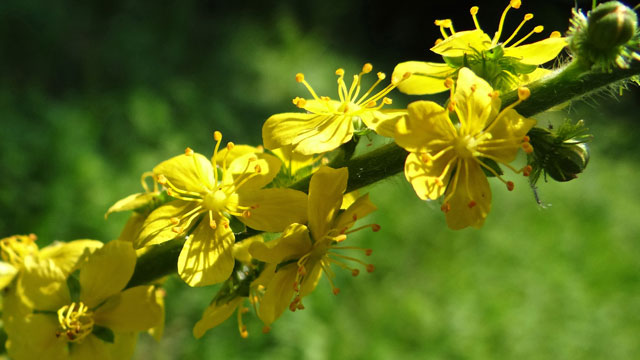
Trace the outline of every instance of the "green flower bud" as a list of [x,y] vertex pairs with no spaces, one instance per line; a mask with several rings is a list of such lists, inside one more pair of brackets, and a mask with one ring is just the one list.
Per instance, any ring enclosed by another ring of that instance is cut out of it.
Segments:
[[635,35],[638,20],[635,12],[631,9],[617,1],[611,1],[598,5],[595,9],[589,13],[587,24],[587,34],[588,42],[596,49],[605,50],[625,44]]
[[627,68],[632,60],[639,57],[637,51],[640,40],[638,33],[638,18],[634,10],[616,0],[600,4],[586,15],[580,11],[574,10],[570,28],[567,33],[569,40],[569,47],[574,56],[586,66],[604,70],[608,70],[615,65],[622,68]]
[[543,168],[549,176],[555,180],[561,182],[569,181],[576,178],[578,174],[582,173],[585,169],[589,161],[590,156],[590,152],[587,145],[583,143],[568,145],[566,144],[556,149],[555,153],[548,160]]

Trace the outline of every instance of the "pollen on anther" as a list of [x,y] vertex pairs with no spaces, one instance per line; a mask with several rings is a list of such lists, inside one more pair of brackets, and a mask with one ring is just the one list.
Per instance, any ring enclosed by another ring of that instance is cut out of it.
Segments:
[[249,210],[245,210],[244,212],[243,210],[242,216],[246,218],[252,217],[251,216],[251,212]]
[[550,35],[549,37],[552,38],[559,38],[561,37],[561,33],[558,31],[553,31]]
[[384,80],[386,78],[386,74],[382,72],[378,72],[377,75],[378,79],[380,80]]
[[531,92],[528,88],[524,87],[520,87],[519,89],[518,87],[518,96],[520,100],[525,100],[529,98],[531,94]]
[[271,329],[270,326],[266,325],[262,328],[263,335],[264,334],[265,334],[269,333]]
[[524,136],[522,141],[525,142],[530,142],[530,137],[527,135]]
[[516,9],[519,9],[521,5],[521,0],[510,0],[510,6]]
[[392,103],[392,99],[386,97],[384,98],[383,99],[383,103],[387,105],[391,105]]
[[468,203],[468,207],[471,209],[477,205],[477,203],[473,200],[472,200]]
[[366,271],[369,273],[371,273],[375,270],[375,266],[372,264],[368,264],[366,267]]
[[456,105],[455,101],[450,101],[447,107],[447,108],[449,112],[454,112],[455,110],[455,105]]
[[533,32],[538,33],[542,32],[544,30],[544,26],[540,25],[536,26],[533,30]]
[[377,232],[381,229],[380,225],[376,224],[372,224],[372,228],[373,232]]
[[444,82],[444,86],[449,89],[450,88],[452,88],[454,84],[454,82],[452,78],[446,78]]
[[157,182],[162,185],[165,185],[167,183],[167,179],[163,174],[159,174],[157,178]]
[[217,141],[221,141],[222,137],[222,135],[220,131],[215,131],[214,134],[214,140]]
[[479,8],[478,6],[475,6],[471,7],[470,11],[471,15],[476,15],[478,12]]
[[301,73],[297,73],[295,76],[295,80],[298,82],[300,82],[304,81],[304,75]]
[[441,211],[445,212],[445,213],[449,212],[451,207],[449,203],[444,203],[441,207]]
[[170,222],[174,225],[178,225],[180,221],[177,217],[172,217],[171,219],[170,217]]
[[190,148],[188,146],[185,150],[185,155],[188,156],[192,156],[194,153],[194,151]]
[[257,173],[261,173],[262,169],[260,165],[258,163],[254,168],[255,172]]
[[373,67],[371,63],[366,63],[363,65],[362,72],[364,73],[368,73],[372,71],[373,69]]
[[352,276],[355,277],[359,275],[360,271],[357,269],[353,269],[352,272]]
[[512,181],[508,181],[506,184],[508,191],[512,191],[513,190],[515,186],[513,182]]
[[472,84],[471,87],[471,91],[474,92],[476,91],[477,87],[477,85],[476,84]]
[[227,143],[227,150],[229,150],[229,151],[233,149],[235,146],[236,145],[232,142],[228,142],[230,143]]
[[524,142],[522,145],[523,151],[528,154],[532,153],[534,149],[533,148],[529,142]]
[[337,288],[333,288],[332,291],[334,295],[338,295],[340,291],[340,289],[336,287]]
[[529,176],[531,174],[532,170],[533,170],[531,165],[528,165],[523,168],[523,175],[525,176]]
[[365,255],[368,256],[370,256],[372,254],[373,250],[371,249],[366,249],[365,251]]
[[344,76],[344,69],[340,68],[335,71],[335,75],[340,76]]

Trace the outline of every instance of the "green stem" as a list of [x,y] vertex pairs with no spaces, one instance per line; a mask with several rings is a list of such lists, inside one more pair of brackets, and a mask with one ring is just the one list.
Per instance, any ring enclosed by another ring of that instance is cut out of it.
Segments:
[[[629,69],[615,69],[610,72],[588,71],[583,64],[574,61],[551,75],[527,86],[531,91],[531,97],[516,107],[517,111],[523,115],[529,117],[571,100],[583,97],[621,80],[640,74],[640,62],[635,61]],[[347,191],[352,191],[379,181],[403,171],[407,151],[392,143],[344,162],[349,171],[349,177]],[[177,239],[158,245],[152,246],[150,250],[138,258],[134,274],[127,287],[148,283],[175,272],[177,260],[185,239]],[[504,107],[515,102],[518,98],[517,91],[512,91],[501,96]],[[309,186],[310,176],[292,185],[291,188],[307,192]],[[237,236],[235,240],[239,240],[248,236]]]

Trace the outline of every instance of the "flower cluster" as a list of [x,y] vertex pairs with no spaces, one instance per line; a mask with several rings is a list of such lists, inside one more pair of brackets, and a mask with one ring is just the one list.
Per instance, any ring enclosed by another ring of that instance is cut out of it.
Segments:
[[[449,229],[482,228],[492,207],[491,177],[514,191],[514,183],[504,177],[503,169],[531,177],[532,186],[542,173],[558,181],[570,181],[586,168],[589,158],[583,124],[563,126],[557,133],[534,127],[537,121],[517,112],[520,104],[536,94],[523,85],[549,72],[537,66],[554,59],[568,42],[556,32],[536,43],[522,45],[532,34],[543,32],[540,25],[518,39],[517,34],[534,15],[528,13],[511,35],[503,39],[505,19],[511,8],[520,8],[520,0],[511,0],[501,16],[496,34],[491,39],[477,22],[478,6],[470,9],[476,29],[456,32],[450,19],[436,20],[443,36],[431,50],[444,57],[444,63],[405,62],[397,65],[389,82],[381,91],[374,90],[387,78],[381,71],[369,88],[362,83],[374,67],[367,62],[348,85],[343,68],[337,70],[338,99],[318,95],[300,72],[294,78],[309,91],[311,98],[294,97],[293,104],[306,112],[288,112],[269,116],[262,129],[264,146],[222,144],[222,134],[215,130],[213,152],[210,158],[187,147],[183,153],[161,162],[142,175],[143,192],[127,196],[108,209],[107,213],[130,211],[131,215],[118,239],[105,243],[93,240],[79,240],[38,248],[35,235],[21,235],[0,239],[0,287],[3,291],[3,319],[9,355],[16,359],[119,359],[131,357],[138,332],[148,332],[157,337],[162,336],[164,311],[162,283],[153,283],[159,276],[145,278],[137,259],[151,256],[164,246],[179,249],[176,270],[181,279],[191,287],[219,285],[218,291],[192,332],[198,338],[236,313],[240,336],[249,336],[242,316],[252,308],[267,332],[287,308],[293,312],[304,309],[303,302],[324,276],[336,296],[340,291],[334,270],[341,269],[354,276],[374,270],[374,265],[364,259],[372,254],[372,249],[358,246],[352,234],[368,228],[376,233],[382,228],[375,223],[355,224],[377,209],[368,196],[356,192],[363,168],[378,165],[361,161],[358,166],[346,166],[361,136],[376,134],[391,139],[403,156],[405,177],[422,201],[438,201]],[[449,91],[449,98],[444,104],[418,99],[403,109],[387,109],[393,102],[388,96],[396,87],[405,94],[420,95]],[[612,14],[626,14],[633,26],[619,28],[620,46],[628,51],[638,20],[616,4],[608,6],[602,17],[611,23]],[[627,55],[622,63],[626,66],[637,57]]]

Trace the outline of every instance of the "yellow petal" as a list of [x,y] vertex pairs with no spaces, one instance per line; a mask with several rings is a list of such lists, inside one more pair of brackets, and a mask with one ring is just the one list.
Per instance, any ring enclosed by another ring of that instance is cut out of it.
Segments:
[[306,265],[307,271],[308,272],[305,276],[304,280],[300,289],[300,296],[304,297],[311,293],[316,287],[320,279],[323,272],[322,267],[320,261],[313,261]]
[[523,85],[525,85],[538,80],[554,72],[551,70],[539,67],[532,72],[528,74],[526,74],[520,75],[520,80]]
[[481,30],[471,30],[469,31],[460,31],[456,33],[432,47],[431,51],[446,57],[460,57],[469,54],[474,53],[474,49],[478,52],[489,49],[491,45],[491,38]]
[[264,242],[263,235],[256,235],[238,242],[235,242],[232,249],[233,256],[235,259],[248,265],[250,265],[253,258],[249,252],[249,248],[253,242]]
[[204,156],[197,153],[188,156],[184,154],[176,156],[157,165],[153,170],[154,175],[164,175],[177,189],[201,193],[202,187],[205,186],[211,190],[215,185],[212,163]]
[[314,239],[320,239],[328,232],[329,227],[341,206],[343,194],[346,189],[348,176],[348,172],[347,168],[334,169],[329,167],[323,166],[312,176],[309,186],[308,215],[309,229]]
[[[233,160],[244,155],[249,154],[263,153],[264,149],[248,145],[235,145],[230,152],[227,147],[225,147],[219,151],[215,162],[217,166],[222,167],[226,157],[226,164],[230,164]],[[212,163],[215,161],[212,157]]]
[[[429,101],[416,101],[408,105],[408,116],[400,119],[396,125],[395,140],[398,145],[411,152],[416,152],[439,151],[439,148],[429,145],[431,141],[436,140],[439,144],[445,141],[453,139],[455,135],[455,130],[452,125],[446,110],[436,103]],[[447,145],[438,145],[442,148]]]
[[116,344],[109,344],[94,336],[90,335],[72,347],[69,352],[69,360],[115,360],[110,353],[110,349]]
[[70,303],[70,296],[68,288],[66,284],[66,276],[52,261],[46,260],[39,261],[30,257],[26,257],[24,264],[24,268],[18,280],[18,294],[23,294],[22,299],[31,307],[39,310],[56,311],[61,307]]
[[113,205],[109,208],[105,215],[105,219],[112,213],[117,212],[133,210],[146,206],[154,200],[158,196],[159,192],[148,192],[144,193],[138,193],[130,195],[125,198],[118,201]]
[[[482,226],[491,208],[491,200],[492,194],[487,179],[480,167],[476,162],[471,160],[464,161],[462,166],[456,170],[460,173],[454,196],[449,200],[450,209],[446,214],[446,220],[449,228],[456,230],[471,226],[478,228]],[[470,205],[473,200],[474,204]]]
[[232,246],[234,242],[234,236],[230,228],[222,223],[228,221],[225,219],[215,219],[218,225],[215,230],[210,228],[208,221],[204,220],[197,226],[192,235],[188,237],[179,256],[178,263],[178,272],[181,278],[189,285],[193,287],[198,286],[205,286],[221,282],[229,278],[234,266],[234,259],[232,253]]
[[452,76],[457,69],[453,68],[446,64],[442,63],[438,63],[415,61],[407,61],[399,64],[395,67],[392,78],[401,79],[407,72],[412,73],[410,77],[398,83],[397,88],[403,93],[411,95],[416,95],[434,94],[448,90],[444,84],[445,79]]
[[272,264],[278,264],[287,260],[297,259],[311,251],[312,246],[307,227],[300,224],[292,224],[284,230],[280,238],[265,243],[261,242],[255,242],[250,245],[249,250],[250,254],[255,258],[261,261]]
[[519,59],[522,64],[537,65],[543,64],[556,58],[558,55],[567,44],[566,38],[548,38],[534,43],[513,47],[508,47],[504,49],[504,56],[509,57],[513,57]]
[[265,123],[262,130],[263,140],[264,144],[267,149],[273,149],[288,145],[293,145],[296,152],[306,155],[324,153],[335,149],[352,138],[353,131],[352,120],[352,116],[338,115],[286,113],[271,116]]
[[1,290],[8,286],[12,281],[15,277],[18,271],[14,266],[8,263],[4,262],[0,262],[0,290]]
[[38,254],[39,258],[51,260],[64,274],[68,274],[74,271],[77,264],[98,249],[103,246],[102,242],[95,240],[76,240],[66,243],[55,243],[40,250]]
[[12,331],[8,331],[7,351],[9,356],[13,359],[35,359],[68,360],[68,347],[66,342],[62,341],[55,336],[56,331],[58,327],[58,322],[56,316],[41,314],[33,314],[19,323]]
[[292,223],[305,223],[307,220],[306,212],[307,208],[307,195],[300,191],[290,189],[278,188],[264,189],[239,193],[239,204],[245,206],[250,206],[256,208],[249,210],[251,214],[247,217],[243,216],[237,218],[253,229],[271,232],[279,232]]
[[[492,138],[486,142],[487,149],[482,149],[483,153],[490,155],[504,163],[509,163],[514,160],[521,146],[523,138],[536,123],[536,119],[526,118],[524,117],[511,108],[502,114],[495,124],[490,127],[490,131]],[[496,142],[495,148],[491,146],[492,140]]]
[[453,99],[456,105],[456,111],[462,124],[461,131],[464,134],[476,134],[484,129],[489,119],[494,119],[500,108],[500,101],[498,96],[488,96],[493,93],[492,87],[483,79],[477,76],[470,70],[466,68],[461,68],[458,74],[458,78]]
[[193,329],[193,334],[196,339],[200,339],[204,335],[206,331],[219,325],[232,315],[239,305],[244,301],[244,297],[237,297],[226,303],[218,304],[214,301],[205,309],[201,319],[196,323]]
[[[409,154],[405,163],[405,177],[411,184],[418,197],[423,200],[434,200],[440,197],[444,192],[451,176],[452,168],[445,172],[446,165],[453,160],[454,153],[450,152],[432,162],[425,163],[416,153]],[[442,175],[440,183],[436,180]]]
[[408,115],[406,110],[382,110],[380,111],[373,111],[362,114],[361,118],[368,128],[372,129],[379,135],[387,137],[394,137],[397,122]]
[[140,236],[141,231],[144,224],[147,218],[146,213],[145,215],[133,212],[130,216],[118,237],[118,240],[131,242],[132,243],[136,242]]
[[132,276],[136,262],[136,254],[131,243],[117,240],[113,240],[106,244],[100,249],[96,250],[80,268],[79,282],[81,287],[80,300],[91,308],[95,307],[112,295],[119,293],[126,285]]
[[268,284],[264,296],[263,296],[258,309],[258,317],[267,325],[273,323],[284,311],[290,304],[294,291],[293,285],[297,274],[297,266],[294,264],[290,264],[279,269]]
[[195,202],[179,200],[175,200],[161,206],[150,213],[146,219],[142,227],[139,238],[134,243],[134,247],[137,248],[158,244],[178,237],[180,234],[174,231],[177,225],[173,220],[176,218],[182,220],[179,224],[185,232],[190,224],[186,224],[182,217],[197,206]]
[[[280,170],[281,162],[278,158],[272,155],[263,153],[250,153],[239,157],[233,160],[229,165],[225,177],[229,175],[238,182],[248,176],[252,177],[241,186],[242,191],[246,191],[252,189],[260,189],[270,183]],[[260,170],[258,173],[256,166]]]
[[107,327],[115,331],[144,331],[158,325],[162,318],[162,309],[156,301],[155,286],[137,286],[110,297],[106,302],[95,311],[94,320],[98,325]]
[[277,149],[271,150],[282,162],[285,167],[290,170],[290,175],[295,176],[301,169],[312,166],[314,163],[314,155],[305,155],[297,153],[293,151],[293,146],[289,145]]
[[359,198],[348,208],[344,212],[340,214],[336,220],[334,227],[340,231],[345,230],[353,225],[355,221],[361,219],[378,208],[371,202],[369,198],[369,194],[365,194]]

